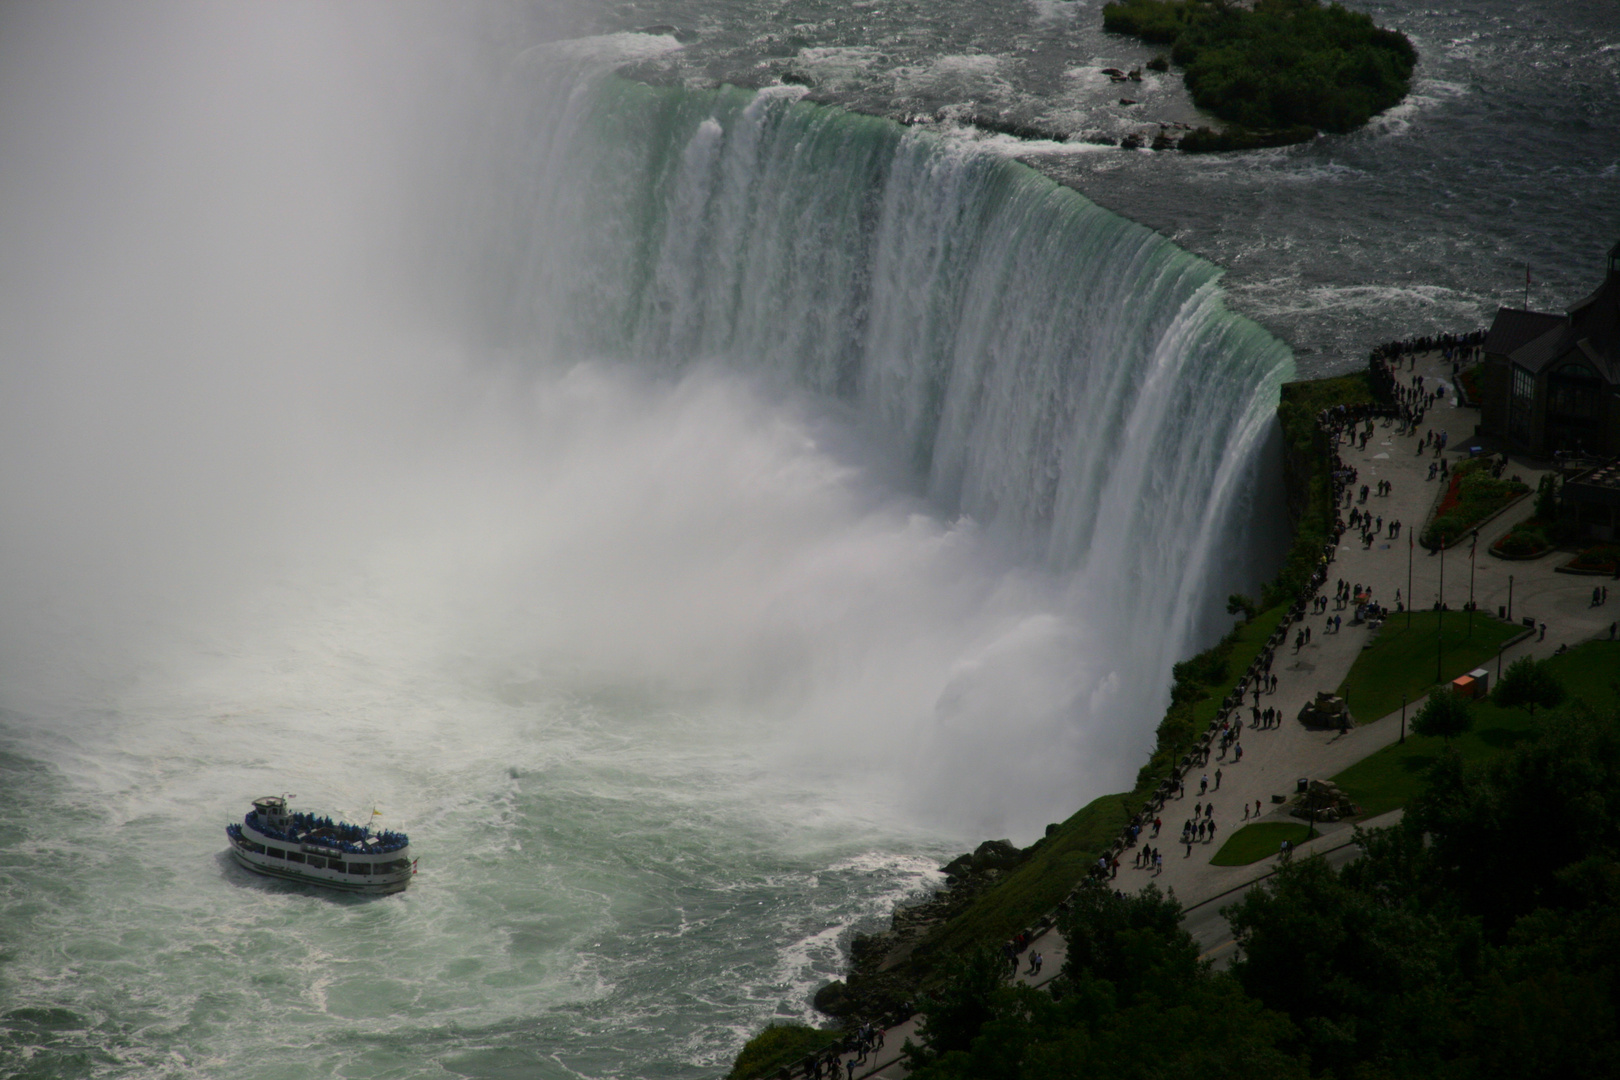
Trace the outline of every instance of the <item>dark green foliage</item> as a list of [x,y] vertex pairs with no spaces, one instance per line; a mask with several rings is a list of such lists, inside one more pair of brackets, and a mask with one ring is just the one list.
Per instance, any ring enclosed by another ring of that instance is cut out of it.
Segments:
[[817,1029],[795,1023],[778,1023],[770,1026],[750,1040],[739,1054],[728,1076],[728,1080],[750,1080],[768,1076],[785,1066],[791,1066],[813,1053],[825,1049],[841,1038],[839,1032]]
[[914,1069],[939,1055],[968,1050],[982,1027],[995,1014],[994,1002],[1009,973],[1009,964],[982,944],[972,949],[963,957],[953,957],[945,966],[945,977],[941,988],[923,999],[920,1010],[923,1016],[920,1032],[923,1039],[923,1047],[908,1047],[908,1057]]
[[1454,545],[1479,524],[1528,491],[1528,486],[1516,480],[1499,479],[1493,475],[1486,458],[1459,464],[1450,477],[1448,491],[1437,507],[1437,514],[1420,538],[1420,543],[1430,548]]
[[1235,616],[1240,615],[1246,620],[1253,619],[1258,613],[1258,606],[1252,598],[1243,594],[1234,593],[1229,596],[1227,604],[1227,613]]
[[1123,0],[1103,6],[1104,29],[1111,32],[1128,34],[1149,42],[1172,44],[1197,22],[1214,14],[1217,8],[1207,0]]
[[1365,371],[1346,376],[1283,385],[1277,412],[1284,436],[1284,479],[1289,511],[1294,520],[1294,538],[1281,571],[1262,591],[1261,607],[1267,609],[1296,599],[1321,560],[1334,522],[1335,512],[1325,445],[1316,425],[1317,413],[1334,406],[1368,404],[1374,400]]
[[1071,979],[1096,978],[1112,983],[1121,1004],[1132,1004],[1165,976],[1179,979],[1190,978],[1198,972],[1198,947],[1180,928],[1181,908],[1179,903],[1150,884],[1139,893],[1121,898],[1102,886],[1091,882],[1074,897],[1069,910],[1060,917],[1059,928],[1069,946],[1063,974]]
[[1168,773],[1169,768],[1191,745],[1197,734],[1214,716],[1216,703],[1231,687],[1231,672],[1244,669],[1262,647],[1265,639],[1283,613],[1276,609],[1238,626],[1212,648],[1172,667],[1171,704],[1157,730],[1155,751],[1138,772],[1137,788],[1150,788]]
[[1161,72],[1168,72],[1170,65],[1169,58],[1163,54],[1158,54],[1147,62],[1146,67],[1150,70]]
[[1292,1080],[1308,1075],[1301,1061],[1278,1047],[1296,1035],[1285,1018],[1243,995],[1235,982],[1197,961],[1197,946],[1179,926],[1179,905],[1150,888],[1143,896],[1123,899],[1099,886],[1085,888],[1064,923],[1071,940],[1082,943],[1078,955],[1072,944],[1061,995],[1050,995],[1021,986],[1002,988],[990,996],[990,1013],[967,1048],[929,1049],[914,1056],[916,1080],[1106,1080],[1165,1076],[1262,1077]]
[[1355,889],[1318,856],[1281,865],[1268,887],[1252,890],[1226,913],[1244,956],[1232,969],[1243,986],[1263,1003],[1293,1017],[1314,1068],[1346,1074],[1356,1062],[1384,1057],[1387,1043],[1420,1037],[1424,1018],[1411,1012],[1411,998],[1423,996],[1446,973],[1449,942],[1439,933],[1436,918],[1400,900],[1398,891],[1411,885],[1398,872],[1381,874],[1379,883],[1392,889]]
[[[1407,93],[1417,54],[1404,35],[1376,27],[1369,16],[1317,0],[1255,0],[1252,9],[1213,0],[1124,0],[1104,7],[1104,28],[1160,43],[1173,43],[1171,58],[1185,69],[1185,80],[1196,104],[1227,121],[1255,131],[1276,132],[1305,129],[1344,133],[1364,125],[1370,117],[1398,103]],[[1208,137],[1183,149],[1214,149]]]
[[[1060,920],[1070,953],[1052,994],[1003,983],[1001,959],[983,950],[958,963],[929,1006],[929,1045],[912,1055],[915,1080],[1146,1080],[1159,1077],[1230,1077],[1452,1080],[1609,1076],[1620,1041],[1620,710],[1575,704],[1541,721],[1537,737],[1472,768],[1451,750],[1442,754],[1400,826],[1356,835],[1363,856],[1337,872],[1318,857],[1289,863],[1225,912],[1243,951],[1229,975],[1212,971],[1179,923],[1179,905],[1152,887],[1126,898],[1095,882],[1082,887]],[[1563,675],[1576,690],[1605,685],[1613,649],[1588,646],[1583,668]]]
[[1544,660],[1539,662],[1526,655],[1508,666],[1492,694],[1493,703],[1503,707],[1526,708],[1533,716],[1537,706],[1555,707],[1563,702],[1565,690]]
[[1532,558],[1546,553],[1551,550],[1553,543],[1546,522],[1538,518],[1531,518],[1519,523],[1492,545],[1492,549],[1506,557],[1517,559]]
[[1540,905],[1568,903],[1580,890],[1580,882],[1564,880],[1567,871],[1595,853],[1613,860],[1620,837],[1620,716],[1578,705],[1547,719],[1542,737],[1474,770],[1465,770],[1458,758],[1446,756],[1436,766],[1427,789],[1409,806],[1405,827],[1432,833],[1432,858],[1438,872],[1466,909],[1483,917],[1488,928],[1499,932]]
[[1448,740],[1463,734],[1469,730],[1472,722],[1469,699],[1447,687],[1436,687],[1429,695],[1422,709],[1412,718],[1411,727],[1415,734],[1428,737],[1437,737]]
[[1301,860],[1252,891],[1228,913],[1244,954],[1232,971],[1251,995],[1291,1016],[1314,1071],[1337,1077],[1561,1077],[1608,1073],[1620,1040],[1620,852],[1620,713],[1576,706],[1548,720],[1539,738],[1471,769],[1454,752],[1442,755],[1400,826],[1358,836],[1365,855],[1336,874],[1321,860]]
[[1538,483],[1537,493],[1535,499],[1535,517],[1546,522],[1556,520],[1559,502],[1559,482],[1557,474],[1549,473],[1543,476]]

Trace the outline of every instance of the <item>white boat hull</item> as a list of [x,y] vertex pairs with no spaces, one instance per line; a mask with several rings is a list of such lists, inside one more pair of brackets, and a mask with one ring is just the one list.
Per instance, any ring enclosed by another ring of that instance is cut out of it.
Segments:
[[244,823],[238,835],[231,837],[231,852],[237,862],[251,871],[274,878],[364,895],[383,895],[406,890],[414,871],[407,848],[377,855],[346,854],[314,845],[292,843],[263,834]]

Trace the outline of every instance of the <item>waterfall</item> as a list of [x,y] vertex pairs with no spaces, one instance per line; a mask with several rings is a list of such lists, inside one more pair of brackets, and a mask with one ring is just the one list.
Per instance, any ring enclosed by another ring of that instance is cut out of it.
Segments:
[[476,324],[496,345],[533,355],[606,357],[676,375],[698,363],[715,363],[837,402],[903,462],[937,514],[970,522],[1029,566],[1054,574],[1063,607],[1087,625],[1088,674],[1066,706],[1076,726],[1117,729],[1086,743],[1122,755],[1144,755],[1167,692],[1169,666],[1228,626],[1224,597],[1268,577],[1281,551],[1281,516],[1266,453],[1279,386],[1294,370],[1287,347],[1225,306],[1217,268],[1019,163],[963,142],[804,100],[801,88],[693,90],[649,85],[613,74],[575,49],[537,49],[514,69],[492,129],[500,143],[476,251]]

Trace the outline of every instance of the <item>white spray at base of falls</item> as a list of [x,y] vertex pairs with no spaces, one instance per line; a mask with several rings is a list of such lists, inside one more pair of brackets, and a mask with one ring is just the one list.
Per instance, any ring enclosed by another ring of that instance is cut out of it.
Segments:
[[1280,554],[1275,506],[1262,463],[1278,386],[1293,370],[1286,347],[1223,305],[1217,269],[1019,164],[887,122],[802,101],[803,89],[689,91],[649,86],[601,73],[573,46],[532,51],[513,74],[500,122],[499,205],[485,206],[491,241],[480,247],[479,321],[501,346],[524,355],[619,357],[675,376],[702,361],[842,403],[857,425],[903,463],[934,509],[972,524],[1013,559],[1048,574],[1044,604],[960,661],[935,706],[933,737],[890,717],[925,779],[949,789],[953,819],[964,812],[961,779],[974,776],[973,790],[1017,788],[973,804],[979,826],[1028,828],[1098,790],[1076,788],[1073,777],[1124,785],[1147,751],[1173,663],[1224,626],[1226,593],[1255,587]]
[[[385,47],[400,5],[190,5],[168,9],[42,4],[0,36],[0,217],[14,242],[0,251],[0,494],[0,954],[0,1060],[46,1076],[713,1076],[768,1018],[810,1018],[810,992],[844,969],[843,941],[934,881],[941,861],[985,835],[1026,839],[1091,796],[1127,783],[1152,735],[1169,666],[1253,566],[1240,527],[1262,482],[1256,459],[1285,357],[1262,333],[1223,312],[1213,269],[1016,167],[781,94],[691,93],[594,78],[537,54],[510,76],[486,149],[448,163],[431,116],[461,116],[460,88],[418,50],[443,38],[403,28],[399,56]],[[359,902],[259,879],[231,864],[222,828],[254,794],[291,790],[306,807],[366,821],[374,808],[411,835],[423,873],[404,894]],[[465,282],[412,242],[444,223],[434,175],[461,168]],[[644,36],[583,46],[615,57],[668,45]]]

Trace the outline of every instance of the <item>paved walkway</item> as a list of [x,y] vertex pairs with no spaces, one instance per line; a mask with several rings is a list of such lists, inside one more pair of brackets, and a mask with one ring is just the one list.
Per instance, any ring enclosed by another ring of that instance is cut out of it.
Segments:
[[[1421,610],[1441,600],[1462,619],[1471,592],[1468,544],[1435,556],[1418,547],[1409,555],[1408,536],[1420,531],[1444,481],[1427,479],[1434,451],[1416,452],[1422,435],[1430,429],[1449,432],[1448,462],[1466,460],[1479,412],[1447,401],[1432,408],[1417,433],[1401,436],[1395,421],[1379,420],[1363,451],[1344,441],[1337,449],[1345,464],[1358,470],[1356,487],[1390,481],[1392,492],[1357,505],[1404,527],[1398,539],[1380,539],[1364,550],[1357,530],[1346,531],[1322,590],[1330,599],[1327,615],[1310,615],[1290,628],[1287,643],[1279,648],[1271,671],[1280,678],[1276,693],[1262,695],[1261,707],[1276,706],[1284,718],[1279,728],[1252,730],[1247,719],[1252,694],[1245,697],[1242,762],[1212,758],[1207,767],[1189,772],[1186,795],[1165,805],[1160,839],[1145,838],[1123,855],[1114,886],[1131,892],[1151,882],[1174,893],[1188,909],[1218,908],[1276,868],[1276,856],[1242,867],[1214,867],[1208,860],[1231,833],[1256,817],[1252,810],[1260,803],[1259,819],[1298,822],[1270,800],[1273,794],[1293,795],[1298,778],[1326,779],[1399,738],[1399,712],[1356,727],[1346,734],[1308,730],[1294,718],[1318,690],[1335,690],[1370,639],[1368,627],[1349,624],[1352,609],[1337,610],[1331,602],[1338,579],[1372,588],[1373,599],[1393,610],[1397,588],[1403,600],[1415,595]],[[1508,562],[1489,555],[1485,549],[1513,524],[1533,515],[1533,496],[1482,527],[1472,569],[1472,587],[1480,618],[1491,617],[1511,600],[1513,620],[1531,617],[1548,627],[1544,641],[1536,635],[1505,650],[1504,664],[1524,655],[1548,656],[1559,646],[1607,635],[1610,623],[1620,618],[1620,588],[1609,606],[1591,607],[1592,577],[1556,574],[1553,568],[1568,557],[1557,553],[1531,562]],[[897,1080],[907,1074],[899,1054],[907,1036],[916,1040],[916,1017],[886,1032],[885,1045],[856,1068],[855,1075]],[[1022,970],[1018,980],[1044,986],[1060,973],[1066,949],[1060,934],[1051,929],[1029,946],[1046,958],[1038,981]],[[1188,847],[1175,842],[1195,803],[1215,805],[1216,839]],[[1230,962],[1229,933],[1223,938],[1224,921],[1198,915],[1206,954]],[[1438,379],[1450,387],[1450,368],[1433,352],[1398,373],[1401,381],[1421,373],[1428,388]],[[1349,825],[1339,825],[1297,851],[1335,851],[1340,862],[1351,857]],[[1163,872],[1135,868],[1131,861],[1142,843],[1163,851]],[[1514,459],[1504,475],[1517,475],[1534,490],[1544,471]],[[1312,642],[1296,652],[1293,632],[1301,626],[1310,626]],[[1341,633],[1324,632],[1328,614],[1346,618]],[[1211,792],[1199,796],[1199,777],[1209,774]],[[1399,811],[1373,822],[1383,825],[1397,819]]]

